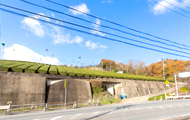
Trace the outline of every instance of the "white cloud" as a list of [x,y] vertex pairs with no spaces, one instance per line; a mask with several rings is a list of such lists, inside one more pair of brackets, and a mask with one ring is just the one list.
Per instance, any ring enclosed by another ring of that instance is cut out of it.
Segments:
[[111,0],[103,0],[102,3],[115,3]]
[[163,0],[159,0],[158,2],[157,0],[158,4],[156,4],[153,8],[154,14],[156,14],[154,15],[161,14],[165,13],[168,9],[166,8],[177,9],[177,8],[173,6],[176,6],[181,8],[186,6],[182,5],[183,1],[184,2],[188,4],[190,3],[190,0],[186,0],[178,1],[178,2],[175,0],[166,0],[168,1]]
[[105,34],[99,31],[99,26],[101,22],[99,19],[96,19],[96,24],[93,24],[95,30],[96,28],[97,31],[92,30],[90,31],[92,34],[96,34],[101,36],[105,36]]
[[80,11],[84,13],[82,13],[78,12],[71,9],[68,10],[73,13],[75,15],[79,15],[85,13],[90,13],[90,11],[87,7],[85,3],[83,3],[77,6],[69,6]]
[[25,17],[21,22],[23,26],[22,27],[30,31],[36,35],[40,37],[44,37],[45,35],[45,33],[44,28],[38,20],[30,19],[32,18]]
[[107,49],[108,47],[104,45],[102,45],[99,43],[95,43],[91,41],[86,41],[85,46],[86,47],[90,49],[94,49],[101,48],[99,49],[103,48],[101,49]]
[[13,44],[13,45],[7,48],[5,46],[3,57],[3,59],[10,60],[14,60],[29,61],[35,62],[42,63],[50,64],[59,65],[61,64],[57,58],[51,58],[51,56],[45,56],[44,58],[44,56],[37,53],[36,53],[30,49],[24,46],[17,44]]
[[52,26],[52,32],[50,34],[51,37],[53,37],[54,44],[69,43],[70,44],[75,43],[79,43],[83,42],[83,38],[79,36],[77,36],[72,39],[71,38],[69,33],[67,34],[64,33],[62,29],[61,31],[61,28],[56,26]]

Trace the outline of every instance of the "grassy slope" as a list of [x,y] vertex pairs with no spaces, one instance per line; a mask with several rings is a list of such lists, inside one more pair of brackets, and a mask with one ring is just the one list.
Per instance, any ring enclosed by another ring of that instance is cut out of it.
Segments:
[[[57,74],[73,76],[84,77],[92,77],[107,78],[124,79],[138,80],[153,81],[160,81],[165,82],[165,79],[160,78],[156,78],[144,76],[127,74],[122,74],[110,72],[93,70],[89,70],[78,68],[74,68],[59,66],[54,66],[38,63],[31,62],[25,61],[17,61],[5,60],[1,60],[0,63],[0,71],[9,71],[20,72],[33,73],[50,74]],[[174,81],[169,81],[172,82]]]

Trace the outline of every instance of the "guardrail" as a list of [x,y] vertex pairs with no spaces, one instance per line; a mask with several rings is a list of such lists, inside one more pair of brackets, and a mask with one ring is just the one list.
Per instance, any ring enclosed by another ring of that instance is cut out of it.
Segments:
[[166,100],[170,99],[171,98],[184,98],[182,99],[186,98],[190,98],[190,95],[182,96],[167,96],[165,92],[165,96]]

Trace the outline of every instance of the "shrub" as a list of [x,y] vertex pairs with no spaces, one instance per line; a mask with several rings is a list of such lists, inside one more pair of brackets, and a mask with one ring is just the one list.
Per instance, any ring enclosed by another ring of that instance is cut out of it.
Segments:
[[190,88],[189,88],[185,86],[179,89],[183,92],[185,92],[190,91]]
[[61,75],[67,75],[67,70],[66,72],[65,67],[59,66],[57,66],[58,70],[58,73]]
[[26,69],[25,72],[28,73],[36,73],[39,68],[45,65],[43,64],[39,64],[32,66]]
[[40,73],[43,74],[47,74],[48,72],[48,68],[49,70],[50,65],[45,65],[41,67],[38,69],[39,74]]
[[93,89],[93,93],[95,94],[99,93],[103,91],[103,89],[96,85],[95,85]]
[[58,74],[57,71],[57,67],[55,66],[50,66],[49,73],[52,74]]

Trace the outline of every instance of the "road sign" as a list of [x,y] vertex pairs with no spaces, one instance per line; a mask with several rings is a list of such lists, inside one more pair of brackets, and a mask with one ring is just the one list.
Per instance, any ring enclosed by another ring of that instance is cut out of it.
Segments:
[[168,86],[170,85],[165,85]]
[[168,85],[169,83],[168,79],[167,81],[166,79],[165,84]]
[[64,87],[66,87],[66,81],[64,81]]
[[190,77],[190,72],[182,72],[184,73],[179,73],[179,77]]
[[7,104],[12,104],[12,101],[7,101]]

